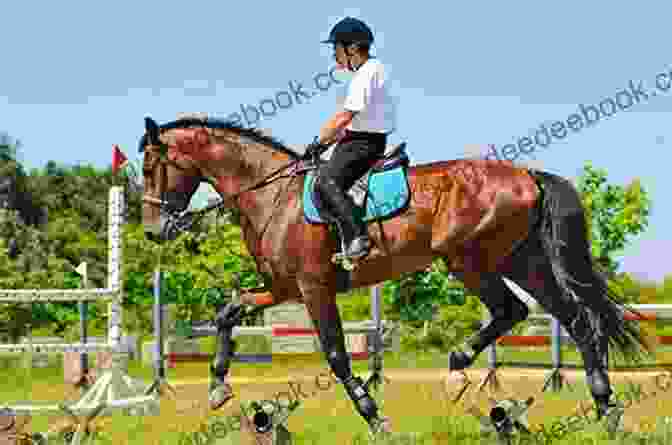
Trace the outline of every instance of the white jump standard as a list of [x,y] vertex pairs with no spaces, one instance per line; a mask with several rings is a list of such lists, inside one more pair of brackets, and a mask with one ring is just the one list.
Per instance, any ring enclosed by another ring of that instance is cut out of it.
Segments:
[[[119,187],[111,187],[109,194],[108,235],[108,287],[103,289],[51,290],[0,290],[0,302],[63,302],[104,300],[109,301],[108,344],[88,344],[84,343],[62,344],[22,344],[0,345],[0,351],[24,352],[29,353],[35,351],[54,353],[69,351],[87,352],[108,351],[112,352],[112,366],[102,374],[84,396],[65,410],[79,416],[85,416],[103,407],[102,415],[110,414],[111,409],[138,407],[158,407],[158,395],[154,393],[148,396],[142,388],[142,383],[133,379],[126,374],[125,368],[127,352],[121,342],[122,306],[123,292],[120,277],[121,259],[121,230],[124,206],[123,188]],[[0,406],[0,408],[10,408],[16,415],[27,415],[53,413],[63,413],[63,405],[57,404],[34,405],[30,404]]]

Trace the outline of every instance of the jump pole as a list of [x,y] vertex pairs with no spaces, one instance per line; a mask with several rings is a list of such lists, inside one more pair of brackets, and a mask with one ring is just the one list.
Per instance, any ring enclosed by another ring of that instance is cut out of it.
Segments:
[[[79,304],[80,326],[80,332],[81,342],[84,346],[87,342],[87,323],[88,301],[80,301]],[[90,386],[88,359],[88,354],[84,352],[80,354],[81,379],[78,384],[85,392]],[[82,288],[87,289],[88,287],[88,276],[87,263],[83,262],[76,270],[82,277]]]
[[555,317],[551,317],[551,347],[553,368],[551,372],[545,380],[543,388],[544,392],[550,389],[555,392],[557,392],[561,390],[565,384],[569,385],[569,383],[563,375],[561,371],[562,363],[561,338],[561,324]]
[[165,379],[164,345],[163,330],[163,319],[162,315],[163,309],[161,302],[161,288],[162,274],[160,269],[158,266],[154,273],[154,324],[156,341],[155,346],[155,379]]
[[[479,392],[483,390],[486,386],[493,393],[498,391],[501,389],[501,385],[497,375],[497,363],[496,344],[495,340],[488,348],[488,372],[478,387]],[[488,323],[493,317],[489,316],[486,319]]]
[[380,393],[380,401],[381,409],[383,402],[383,391],[386,378],[383,373],[383,329],[382,312],[381,289],[381,285],[376,285],[371,288],[371,315],[375,326],[373,331],[369,331],[367,337],[367,348],[369,356],[369,369],[372,374],[378,374],[380,377],[379,385]]
[[167,382],[165,365],[164,352],[163,319],[163,308],[161,298],[162,273],[159,265],[154,271],[153,290],[154,298],[153,311],[155,339],[154,358],[154,380],[148,389],[146,394],[150,394],[155,391],[160,395],[164,395],[169,393],[175,396],[177,391]]
[[[75,387],[79,388],[85,392],[89,389],[93,381],[88,364],[88,354],[85,349],[84,352],[80,353],[80,369],[81,373],[79,381],[75,383]],[[86,345],[88,336],[87,331],[87,324],[88,301],[80,301],[78,304],[80,320],[80,337],[82,345]],[[82,281],[80,288],[85,290],[88,289],[88,265],[86,262],[82,262],[74,271],[82,277]],[[113,205],[111,201],[109,205]]]

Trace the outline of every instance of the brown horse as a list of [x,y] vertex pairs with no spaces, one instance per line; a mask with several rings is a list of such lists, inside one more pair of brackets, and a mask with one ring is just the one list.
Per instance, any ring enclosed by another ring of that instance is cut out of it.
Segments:
[[[584,211],[577,191],[568,181],[553,174],[516,167],[507,162],[479,160],[457,160],[413,166],[400,162],[411,194],[406,205],[395,213],[370,220],[368,229],[375,248],[350,272],[330,261],[339,243],[327,225],[307,221],[304,208],[304,180],[316,166],[305,157],[257,131],[210,119],[183,119],[159,126],[151,119],[146,117],[146,131],[139,144],[144,153],[145,194],[142,220],[148,237],[158,242],[176,238],[175,228],[190,217],[184,211],[199,183],[209,181],[227,204],[239,210],[245,244],[257,262],[258,270],[269,278],[273,304],[294,300],[304,302],[318,332],[322,350],[335,376],[341,381],[360,414],[374,431],[383,424],[376,405],[361,378],[353,377],[335,298],[337,292],[373,285],[425,267],[437,258],[442,258],[450,269],[489,309],[493,320],[448,359],[451,370],[461,370],[470,366],[478,354],[528,316],[527,306],[504,284],[503,275],[517,283],[563,324],[579,347],[599,418],[622,415],[622,407],[612,397],[607,368],[607,346],[612,342],[627,359],[639,359],[648,348],[636,325],[624,320],[625,307],[612,296],[602,275],[594,268],[590,254]],[[230,304],[216,315],[221,339],[212,372],[211,407],[216,410],[232,396],[231,389],[225,382],[234,345],[230,333],[244,312],[239,305]]]

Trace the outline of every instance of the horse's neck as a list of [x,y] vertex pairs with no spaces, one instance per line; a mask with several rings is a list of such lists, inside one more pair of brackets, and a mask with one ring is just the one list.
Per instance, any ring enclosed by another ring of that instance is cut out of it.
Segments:
[[[237,200],[240,212],[248,221],[257,236],[261,236],[265,226],[270,219],[278,204],[274,202],[282,188],[286,187],[288,179],[282,178],[273,181],[269,184],[244,194],[243,199]],[[240,182],[240,189],[236,193],[243,191],[263,182],[274,172],[291,163],[292,159],[288,155],[261,144],[255,144],[247,147],[242,151],[245,155],[245,162],[249,165],[254,166],[253,173]],[[287,174],[282,171],[279,175]]]

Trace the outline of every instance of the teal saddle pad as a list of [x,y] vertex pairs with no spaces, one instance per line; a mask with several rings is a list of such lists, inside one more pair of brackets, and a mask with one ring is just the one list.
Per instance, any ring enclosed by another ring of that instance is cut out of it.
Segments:
[[[407,207],[410,200],[410,191],[407,178],[406,170],[402,165],[382,171],[373,171],[368,178],[368,185],[365,204],[366,210],[364,221],[368,222],[388,217],[394,216]],[[307,172],[304,183],[303,206],[305,219],[310,223],[328,223],[321,217],[314,200],[314,182],[316,170]]]

